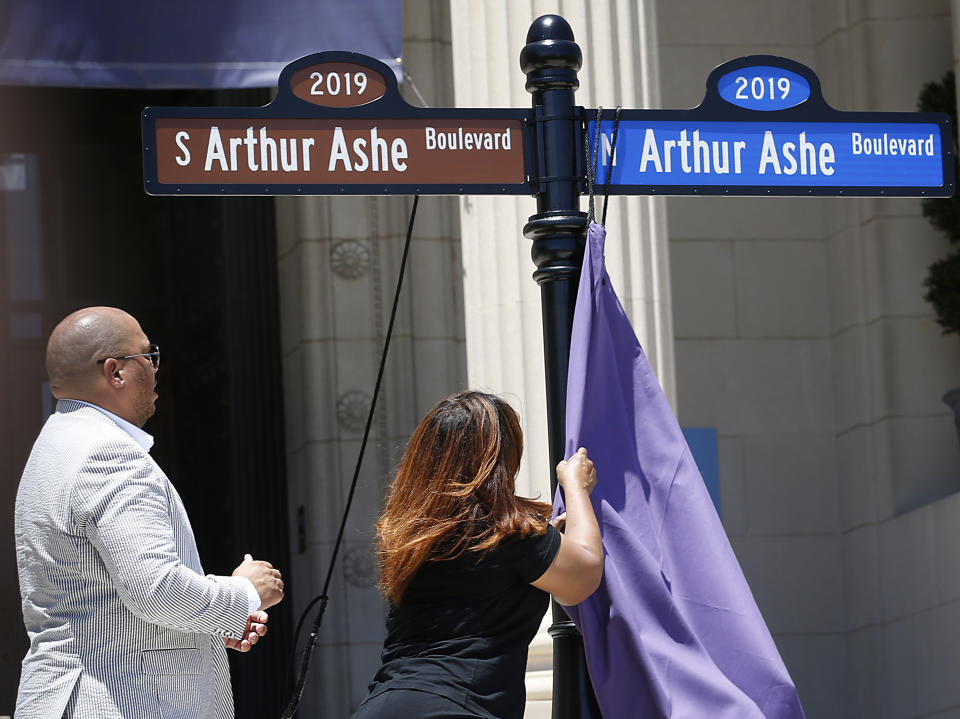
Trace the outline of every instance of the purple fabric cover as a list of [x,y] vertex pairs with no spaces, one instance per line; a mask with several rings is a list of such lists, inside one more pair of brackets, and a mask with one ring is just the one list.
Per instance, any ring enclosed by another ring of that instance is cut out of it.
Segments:
[[[598,483],[591,496],[603,537],[605,562],[603,582],[595,594],[579,605],[565,609],[583,633],[589,672],[604,719],[802,719],[804,715],[796,690],[754,600],[672,410],[616,296],[603,264],[605,228],[590,224],[572,332],[566,406],[566,456],[585,446],[597,469]],[[562,498],[558,490],[556,511],[562,511]]]

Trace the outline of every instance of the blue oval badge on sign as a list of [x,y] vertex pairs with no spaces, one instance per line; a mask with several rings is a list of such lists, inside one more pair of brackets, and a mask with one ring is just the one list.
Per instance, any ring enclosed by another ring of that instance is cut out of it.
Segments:
[[810,86],[808,81],[799,74],[779,67],[769,66],[747,66],[725,74],[718,80],[718,92],[723,99],[732,104],[746,109],[764,111],[782,110],[799,105],[810,97]]

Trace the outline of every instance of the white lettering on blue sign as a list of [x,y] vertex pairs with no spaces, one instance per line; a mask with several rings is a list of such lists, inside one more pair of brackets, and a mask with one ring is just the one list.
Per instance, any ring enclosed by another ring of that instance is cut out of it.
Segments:
[[684,173],[708,173],[727,174],[731,172],[730,162],[732,154],[734,174],[740,174],[742,169],[741,154],[747,143],[743,141],[733,141],[731,151],[731,142],[724,140],[712,140],[708,142],[701,139],[700,130],[693,130],[692,139],[688,139],[686,128],[681,130],[677,139],[663,139],[661,147],[652,128],[647,128],[645,135],[640,163],[640,173],[646,172],[650,162],[657,173],[670,173],[673,169],[673,158],[675,149],[680,162],[680,167]]
[[[805,132],[799,133],[798,142],[785,141],[778,147],[772,132],[768,130],[764,132],[759,169],[759,174],[764,175],[769,168],[777,175],[783,174],[792,175],[797,173],[798,166],[797,155],[799,155],[799,170],[801,175],[816,175],[819,167],[819,173],[830,176],[834,174],[834,168],[831,166],[835,158],[834,146],[827,142],[817,145],[807,141]],[[780,161],[782,155],[784,162],[782,168]]]
[[881,136],[864,136],[858,132],[852,132],[851,137],[852,150],[854,155],[887,155],[934,156],[934,134],[930,134],[926,139],[908,138],[890,138],[886,132]]
[[[905,187],[939,187],[944,183],[940,127],[931,123],[910,123],[667,121],[622,120],[620,124],[613,163],[610,148],[614,122],[603,121],[601,160],[596,179],[598,185],[606,182],[612,168],[611,185],[685,185]],[[596,122],[590,123],[590,142],[596,142]]]
[[717,81],[717,89],[720,97],[730,104],[747,109],[761,111],[771,111],[787,109],[801,104],[809,99],[811,92],[809,83],[806,78],[783,67],[758,65],[760,66],[747,66],[728,72]]

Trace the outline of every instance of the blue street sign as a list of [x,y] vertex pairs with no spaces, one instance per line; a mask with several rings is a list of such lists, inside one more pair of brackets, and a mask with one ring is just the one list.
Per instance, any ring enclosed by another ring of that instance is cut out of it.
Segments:
[[[832,187],[942,187],[944,178],[940,127],[931,123],[729,122],[621,121],[610,183],[638,185],[670,185]],[[613,121],[605,121],[603,125],[603,161],[598,165],[597,183],[605,183],[609,168]],[[595,121],[590,130],[591,142],[595,141]]]
[[599,148],[595,116],[588,121],[589,146],[596,151],[596,184],[608,184],[611,194],[854,195],[951,196],[954,189],[953,139],[948,116],[935,113],[867,113],[839,112],[826,105],[820,93],[819,78],[807,67],[783,58],[756,56],[732,61],[715,69],[708,80],[706,98],[699,108],[687,111],[622,110],[617,121],[613,112],[603,112]]

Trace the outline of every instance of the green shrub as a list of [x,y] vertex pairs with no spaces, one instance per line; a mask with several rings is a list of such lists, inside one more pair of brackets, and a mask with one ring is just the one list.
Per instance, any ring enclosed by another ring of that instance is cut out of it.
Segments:
[[[960,333],[960,199],[956,192],[951,198],[927,198],[922,201],[923,214],[933,226],[947,237],[954,249],[945,257],[930,265],[924,284],[925,290],[924,299],[933,306],[938,324],[943,328],[944,334]],[[959,177],[957,151],[957,109],[954,71],[949,71],[938,81],[925,84],[919,94],[918,109],[924,112],[942,112],[951,115],[954,147],[954,169],[955,179]]]

